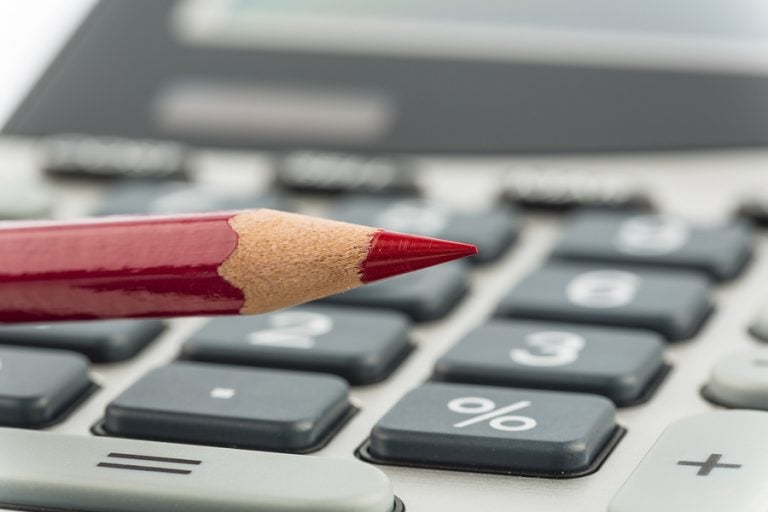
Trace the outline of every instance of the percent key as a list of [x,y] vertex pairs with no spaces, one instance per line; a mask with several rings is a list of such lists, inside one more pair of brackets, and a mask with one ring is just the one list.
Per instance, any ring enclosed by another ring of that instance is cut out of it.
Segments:
[[609,400],[595,395],[438,383],[428,383],[410,392],[385,415],[372,430],[370,441],[361,451],[361,455],[379,463],[538,476],[570,477],[586,474],[596,469],[621,434],[615,422],[615,408]]

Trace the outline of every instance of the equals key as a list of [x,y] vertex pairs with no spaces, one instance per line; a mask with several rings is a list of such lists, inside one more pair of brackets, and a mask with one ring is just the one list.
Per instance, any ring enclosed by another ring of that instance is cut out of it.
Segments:
[[0,508],[19,510],[75,510],[85,512],[144,512],[167,511],[204,512],[395,512],[396,503],[391,483],[383,472],[360,461],[340,458],[317,457],[101,437],[64,435],[59,433],[0,428]]

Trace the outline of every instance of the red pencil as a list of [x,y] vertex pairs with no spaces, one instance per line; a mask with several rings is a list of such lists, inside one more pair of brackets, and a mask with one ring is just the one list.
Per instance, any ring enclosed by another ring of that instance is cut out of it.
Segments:
[[0,223],[0,322],[20,322],[109,318],[261,313],[309,301],[377,280],[477,253],[472,245],[384,231],[373,228],[263,209],[250,211],[162,217],[114,217],[74,223]]

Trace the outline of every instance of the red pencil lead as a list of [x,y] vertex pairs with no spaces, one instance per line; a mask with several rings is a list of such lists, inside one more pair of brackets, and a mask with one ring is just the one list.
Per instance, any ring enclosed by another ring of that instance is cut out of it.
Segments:
[[463,243],[381,230],[375,233],[371,241],[368,255],[361,265],[361,282],[367,283],[428,267],[460,258],[477,254],[477,249],[474,245]]

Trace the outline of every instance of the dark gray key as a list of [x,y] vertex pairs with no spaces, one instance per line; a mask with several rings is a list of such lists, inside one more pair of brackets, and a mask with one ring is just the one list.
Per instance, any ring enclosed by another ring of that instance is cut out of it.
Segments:
[[346,382],[336,376],[266,369],[246,369],[229,366],[187,362],[180,362],[153,370],[120,395],[107,407],[104,428],[110,434],[159,440],[243,447],[278,451],[301,452],[318,448],[351,411]]
[[389,309],[401,311],[417,321],[436,320],[446,315],[463,297],[467,289],[466,276],[466,268],[461,262],[453,262],[396,277],[325,298],[323,302],[335,304]]
[[11,345],[43,347],[69,350],[81,353],[94,362],[114,362],[126,360],[134,356],[156,338],[165,328],[164,322],[157,320],[108,320],[102,321],[64,322],[49,324],[27,324],[0,326],[0,345]]
[[520,226],[519,216],[510,208],[500,208],[476,212],[462,212],[452,209],[447,205],[416,199],[359,196],[339,201],[331,214],[334,218],[353,223],[380,227],[394,231],[412,233],[430,237],[461,241],[478,246],[478,254],[466,261],[473,263],[485,263],[496,259],[510,246],[517,237]]
[[554,251],[555,257],[596,262],[654,265],[699,270],[718,280],[732,278],[743,268],[750,256],[752,248],[752,231],[745,223],[735,222],[714,226],[699,226],[691,224],[678,217],[647,214],[587,211],[575,214],[568,219],[561,238]]
[[292,309],[259,316],[223,317],[213,319],[185,343],[181,354],[187,359],[235,364],[304,370],[336,374],[355,384],[372,383],[386,378],[409,351],[411,347],[407,337],[408,319],[402,314],[390,311],[316,305]]
[[638,401],[665,368],[662,339],[651,331],[582,326],[584,325],[518,320],[495,320],[472,331],[436,362],[435,378],[448,381],[593,393],[608,397],[619,406]]
[[525,277],[500,303],[497,313],[502,316],[570,322],[600,324],[640,328],[655,331],[672,340],[688,338],[697,331],[711,310],[709,281],[701,274],[691,272],[651,269],[636,270],[625,267],[600,266],[562,263],[551,263]]
[[372,456],[389,461],[412,462],[423,465],[450,466],[470,468],[489,468],[519,473],[562,475],[586,470],[596,460],[616,429],[614,406],[608,399],[592,395],[466,385],[430,383],[410,392],[373,427],[369,449]]
[[87,392],[91,385],[89,378],[87,360],[78,354],[62,351],[41,349],[7,348],[0,348],[0,424],[7,426],[24,427],[38,427],[53,421]]
[[288,207],[283,197],[278,195],[252,196],[236,196],[229,193],[218,192],[202,186],[181,182],[158,183],[146,182],[128,182],[117,185],[107,194],[97,215],[133,214],[158,214],[191,213],[258,208],[266,208],[284,210]]

